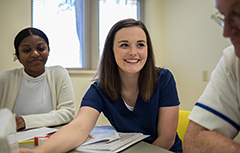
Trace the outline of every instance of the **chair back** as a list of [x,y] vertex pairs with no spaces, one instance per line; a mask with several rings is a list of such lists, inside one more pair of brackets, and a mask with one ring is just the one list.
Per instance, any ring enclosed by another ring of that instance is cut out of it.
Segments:
[[190,113],[190,111],[184,110],[179,110],[179,118],[177,131],[179,136],[182,141],[182,145],[184,146],[184,141],[183,143],[184,139],[184,136],[188,126],[189,121],[188,117]]

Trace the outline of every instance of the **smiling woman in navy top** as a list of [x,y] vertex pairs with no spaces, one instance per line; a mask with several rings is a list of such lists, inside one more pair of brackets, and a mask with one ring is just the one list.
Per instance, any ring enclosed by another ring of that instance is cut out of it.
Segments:
[[[156,68],[154,60],[154,55],[149,34],[146,28],[142,22],[131,19],[126,19],[118,22],[113,26],[108,34],[99,66],[97,72],[94,77],[95,82],[88,89],[82,100],[81,107],[75,119],[69,124],[62,128],[47,141],[35,149],[41,152],[62,152],[70,150],[83,143],[86,138],[95,125],[100,113],[103,112],[114,128],[119,132],[140,132],[151,136],[143,140],[154,145],[176,152],[182,153],[182,144],[177,132],[179,105],[180,104],[177,93],[175,81],[173,76],[169,70],[161,68]],[[60,139],[64,136],[64,140]]]
[[144,25],[139,21],[129,19],[118,22],[110,31],[106,40],[105,46],[96,78],[97,82],[93,83],[85,95],[82,101],[81,108],[85,108],[90,107],[95,109],[99,113],[103,112],[110,122],[116,129],[117,131],[126,132],[139,132],[150,135],[145,141],[160,147],[174,151],[181,151],[181,141],[176,133],[178,121],[179,101],[177,93],[176,86],[173,76],[169,70],[155,67],[153,51],[150,37]]

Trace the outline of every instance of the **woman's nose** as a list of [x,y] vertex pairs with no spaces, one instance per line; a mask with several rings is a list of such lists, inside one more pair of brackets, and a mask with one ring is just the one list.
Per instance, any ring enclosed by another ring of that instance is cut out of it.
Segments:
[[36,57],[38,57],[39,56],[39,52],[37,50],[33,50],[31,56]]
[[135,47],[131,47],[129,53],[129,55],[133,56],[137,54],[137,48]]

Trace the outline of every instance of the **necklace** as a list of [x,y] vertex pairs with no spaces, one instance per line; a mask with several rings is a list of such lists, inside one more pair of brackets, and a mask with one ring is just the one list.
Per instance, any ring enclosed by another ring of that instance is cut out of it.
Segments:
[[124,88],[121,92],[122,99],[123,99],[125,103],[126,103],[130,106],[134,107],[139,93],[138,88],[133,87],[129,86],[131,87],[128,86],[128,88]]
[[136,101],[138,96],[137,92],[136,94],[132,95],[127,95],[129,96],[122,94],[122,97],[125,102],[126,103],[130,106],[134,107]]
[[131,100],[131,98],[126,98],[126,97],[122,95],[122,99],[126,102],[130,102]]

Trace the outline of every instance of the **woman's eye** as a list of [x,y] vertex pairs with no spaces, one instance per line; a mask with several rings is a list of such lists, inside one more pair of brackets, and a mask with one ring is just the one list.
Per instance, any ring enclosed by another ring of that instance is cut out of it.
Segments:
[[130,45],[126,44],[121,44],[120,47],[128,47]]
[[22,51],[26,53],[28,53],[32,50],[30,49],[23,49]]
[[39,47],[38,50],[42,52],[43,51],[47,48],[43,47]]
[[144,47],[145,45],[141,43],[136,46],[138,47]]

